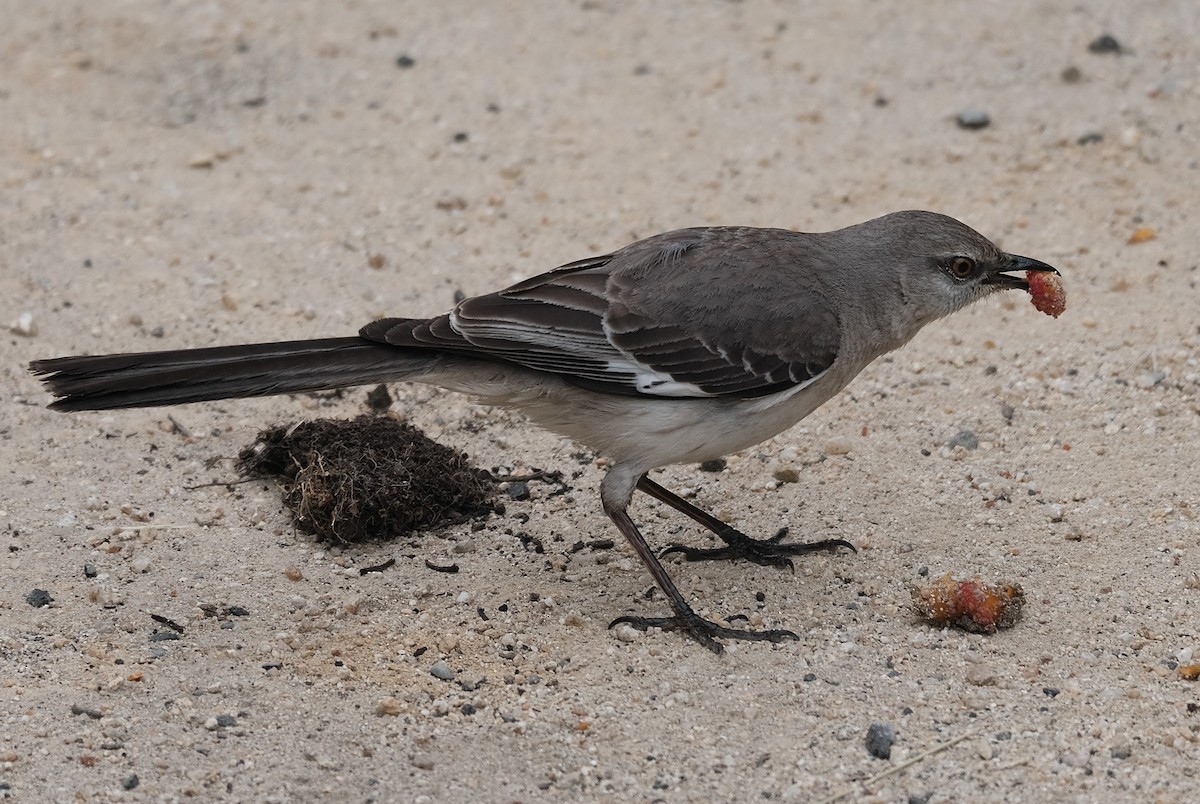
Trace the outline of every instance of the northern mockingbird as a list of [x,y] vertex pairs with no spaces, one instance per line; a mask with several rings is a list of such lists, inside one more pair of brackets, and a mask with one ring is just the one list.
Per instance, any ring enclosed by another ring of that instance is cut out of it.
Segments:
[[1058,272],[1048,264],[1006,252],[952,217],[906,210],[836,231],[816,234],[745,227],[708,227],[677,230],[648,238],[606,255],[574,262],[494,293],[468,298],[438,318],[387,318],[368,324],[354,337],[41,360],[30,365],[56,397],[52,409],[70,411],[139,407],[310,391],[390,381],[418,381],[469,394],[484,403],[520,409],[541,426],[575,439],[612,460],[600,487],[603,509],[632,545],[675,610],[671,617],[620,617],[611,624],[684,629],[712,651],[721,652],[719,638],[778,641],[798,638],[791,630],[738,630],[702,618],[688,604],[626,510],[637,489],[674,508],[715,533],[726,546],[711,550],[669,545],[687,559],[742,558],[766,565],[791,566],[792,555],[851,545],[842,539],[793,544],[774,539],[752,539],[649,479],[647,472],[664,465],[713,459],[761,442],[798,422],[841,390],[871,361],[907,343],[923,326],[1003,289],[1029,289],[1024,272]]

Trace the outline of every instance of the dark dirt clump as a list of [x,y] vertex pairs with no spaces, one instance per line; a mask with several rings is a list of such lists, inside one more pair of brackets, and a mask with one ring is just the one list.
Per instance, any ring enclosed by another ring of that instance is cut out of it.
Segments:
[[465,455],[436,442],[412,426],[386,417],[364,416],[351,420],[321,419],[260,431],[255,443],[239,452],[238,468],[244,475],[278,477],[284,493],[283,502],[291,511],[298,527],[326,540],[344,542],[389,539],[415,531],[431,529],[491,512],[490,499],[494,485],[487,473],[472,466]]

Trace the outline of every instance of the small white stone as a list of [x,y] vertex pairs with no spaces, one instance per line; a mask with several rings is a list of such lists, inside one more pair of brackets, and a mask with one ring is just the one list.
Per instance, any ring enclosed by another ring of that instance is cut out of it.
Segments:
[[824,448],[826,453],[830,455],[844,455],[850,453],[852,449],[852,443],[849,438],[842,436],[835,436],[826,441]]
[[26,311],[21,313],[16,320],[11,323],[9,327],[13,334],[25,337],[35,337],[38,333],[38,329],[31,312]]
[[65,538],[71,535],[75,529],[77,520],[75,512],[67,512],[56,521],[53,531],[56,536]]
[[1165,371],[1159,370],[1154,371],[1148,371],[1144,372],[1137,378],[1136,383],[1139,388],[1145,389],[1149,389],[1161,383],[1165,380],[1167,375]]
[[612,632],[617,640],[628,643],[635,641],[638,637],[639,631],[627,623],[620,623]]
[[134,571],[140,573],[144,573],[148,571],[152,560],[147,556],[143,555],[135,557],[131,563],[131,565]]

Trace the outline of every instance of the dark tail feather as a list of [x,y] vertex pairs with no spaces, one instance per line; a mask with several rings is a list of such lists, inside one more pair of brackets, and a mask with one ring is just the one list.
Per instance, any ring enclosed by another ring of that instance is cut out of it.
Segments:
[[352,337],[181,350],[92,356],[73,356],[34,361],[29,367],[58,399],[49,406],[60,411],[98,410],[169,405],[201,401],[315,391],[402,379],[422,373],[437,357]]

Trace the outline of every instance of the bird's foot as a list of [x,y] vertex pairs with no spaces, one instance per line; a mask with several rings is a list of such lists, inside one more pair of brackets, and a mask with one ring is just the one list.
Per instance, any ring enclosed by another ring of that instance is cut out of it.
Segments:
[[848,541],[841,539],[829,539],[806,543],[781,543],[788,533],[788,528],[781,528],[774,536],[767,539],[754,539],[732,527],[727,527],[716,534],[725,542],[725,546],[716,548],[697,548],[678,543],[670,544],[659,553],[660,558],[672,553],[680,553],[688,561],[744,559],[763,566],[770,566],[794,570],[794,565],[791,557],[826,550],[832,550],[843,547],[856,552],[856,548]]
[[718,638],[751,641],[766,641],[777,643],[787,640],[799,641],[799,636],[790,630],[782,629],[771,629],[760,631],[754,631],[731,628],[705,619],[690,609],[670,617],[644,617],[627,615],[616,618],[608,625],[610,629],[620,624],[627,624],[636,629],[644,631],[650,628],[685,631],[702,645],[717,654],[722,654],[724,649]]

